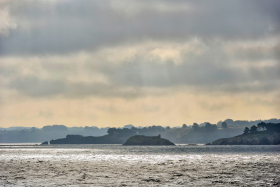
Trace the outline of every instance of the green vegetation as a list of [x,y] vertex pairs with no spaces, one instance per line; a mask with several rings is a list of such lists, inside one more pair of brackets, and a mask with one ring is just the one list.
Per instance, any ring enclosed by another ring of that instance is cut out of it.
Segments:
[[276,145],[280,144],[280,123],[269,123],[261,122],[256,126],[254,125],[249,128],[245,126],[244,133],[241,135],[230,138],[225,138],[219,139],[213,142],[212,145]]
[[225,128],[229,128],[228,127],[226,122],[222,122],[222,128],[227,129]]
[[245,127],[244,132],[244,134],[246,134],[250,132],[250,129],[247,127]]
[[276,132],[280,133],[280,123],[270,123],[260,122],[262,123],[258,123],[257,126],[254,125],[250,127],[250,129],[247,127],[245,127],[244,132],[244,134],[252,133],[256,133],[259,129],[259,131],[261,130],[265,131],[263,130],[266,130],[270,132]]
[[42,129],[42,130],[47,132],[54,131],[67,131],[68,129],[66,126],[62,125],[54,125],[50,126],[51,125],[48,126],[44,126]]
[[211,124],[207,122],[206,121],[205,126],[203,126],[199,127],[198,124],[194,123],[192,127],[193,129],[193,131],[198,132],[213,132],[217,130],[218,128],[216,124]]

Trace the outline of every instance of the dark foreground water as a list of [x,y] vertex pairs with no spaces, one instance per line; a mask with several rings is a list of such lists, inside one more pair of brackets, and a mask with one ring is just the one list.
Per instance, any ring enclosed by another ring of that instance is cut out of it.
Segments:
[[11,146],[8,145],[4,146],[0,146],[0,186],[73,186],[280,186],[280,146],[206,146],[202,145],[190,146],[186,145],[168,146],[135,146],[107,145],[65,145],[43,146]]

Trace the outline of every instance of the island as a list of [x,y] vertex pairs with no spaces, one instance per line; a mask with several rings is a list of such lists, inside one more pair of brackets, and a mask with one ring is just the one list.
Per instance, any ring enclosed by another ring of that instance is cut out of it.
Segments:
[[225,138],[219,139],[213,142],[212,141],[212,145],[279,145],[280,143],[280,123],[276,124],[270,123],[266,123],[262,122],[258,124],[258,126],[253,125],[250,129],[247,126],[244,130],[244,133],[241,135],[229,138]]
[[150,136],[140,135],[136,135],[131,137],[122,145],[128,146],[126,145],[175,145],[175,144],[166,139],[161,138],[161,136],[160,135],[156,136]]
[[71,134],[67,135],[66,138],[62,138],[50,141],[50,144],[122,144],[130,137],[136,134],[136,132],[130,129],[126,128],[123,129],[109,128],[107,132],[108,134],[101,136],[86,136]]
[[51,140],[50,143],[51,144],[121,144],[129,137],[123,136],[123,137],[112,135],[106,135],[98,137],[91,136],[73,135],[67,135],[66,138],[63,138],[55,140]]

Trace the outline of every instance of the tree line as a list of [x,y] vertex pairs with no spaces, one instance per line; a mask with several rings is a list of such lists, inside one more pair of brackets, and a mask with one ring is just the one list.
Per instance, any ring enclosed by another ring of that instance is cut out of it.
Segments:
[[244,132],[244,134],[253,133],[257,132],[258,131],[263,130],[263,131],[265,130],[269,132],[276,132],[280,133],[280,123],[269,123],[261,122],[257,124],[257,125],[258,126],[254,125],[250,127],[251,128],[245,127]]

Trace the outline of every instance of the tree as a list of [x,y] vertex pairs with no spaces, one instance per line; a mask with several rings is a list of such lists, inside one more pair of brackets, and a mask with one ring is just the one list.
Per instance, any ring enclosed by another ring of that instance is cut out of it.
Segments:
[[107,131],[108,134],[111,135],[115,133],[116,133],[117,129],[115,128],[109,128]]
[[250,133],[248,132],[250,131],[248,127],[245,127],[244,132],[244,134]]
[[212,131],[216,131],[218,128],[216,124],[213,124],[212,127]]
[[137,129],[137,128],[133,126],[132,128],[131,126],[131,131],[135,131],[136,133]]
[[266,123],[262,122],[260,123],[258,123],[257,126],[260,130],[261,127],[264,131],[264,129],[266,125]]
[[198,131],[199,129],[199,127],[197,123],[193,123],[192,128],[194,131]]
[[94,131],[99,129],[96,127],[91,127],[85,126],[84,129],[86,131]]
[[182,128],[187,128],[187,126],[188,125],[184,124],[183,123]]
[[168,130],[171,129],[170,126],[168,126],[164,129]]
[[267,131],[276,132],[280,133],[280,123],[276,124],[278,123],[272,123],[268,122],[270,123],[264,123],[264,127],[265,127]]
[[213,124],[213,125],[208,122],[207,121],[204,128],[206,132],[212,132],[217,130],[217,125]]
[[227,119],[223,122],[226,122],[228,125],[233,126],[235,124],[233,120],[231,119]]
[[222,122],[222,128],[224,129],[228,128],[227,123],[226,122]]
[[257,128],[254,124],[253,127],[252,125],[250,129],[251,133],[253,133],[257,131]]
[[205,127],[204,127],[206,131],[206,132],[210,132],[212,128],[211,129],[211,124],[208,122],[206,122]]
[[41,129],[44,131],[67,131],[68,129],[66,126],[62,125],[54,125],[50,126],[45,126]]

